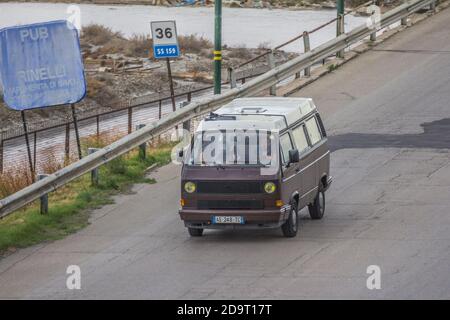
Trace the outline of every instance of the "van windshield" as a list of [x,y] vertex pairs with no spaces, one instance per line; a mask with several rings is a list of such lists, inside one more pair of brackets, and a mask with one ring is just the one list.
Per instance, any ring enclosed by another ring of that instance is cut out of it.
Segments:
[[188,157],[188,164],[192,165],[207,166],[229,166],[238,165],[267,167],[276,166],[278,163],[278,133],[272,132],[268,130],[242,130],[212,130],[197,132],[194,136]]

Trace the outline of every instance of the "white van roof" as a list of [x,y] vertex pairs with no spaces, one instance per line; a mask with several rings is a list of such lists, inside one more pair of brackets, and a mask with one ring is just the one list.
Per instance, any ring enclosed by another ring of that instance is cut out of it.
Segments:
[[252,115],[275,116],[284,116],[288,126],[297,121],[301,118],[315,110],[316,108],[311,98],[295,98],[273,97],[260,97],[256,98],[238,98],[214,112],[220,115]]
[[[237,99],[215,111],[214,114],[222,116],[213,121],[203,120],[197,131],[229,128],[247,126],[247,128],[284,129],[316,109],[316,107],[311,98],[295,98],[273,97],[260,97],[256,98],[241,98]],[[231,116],[234,120],[227,119],[223,116]],[[242,126],[237,124],[242,122]]]

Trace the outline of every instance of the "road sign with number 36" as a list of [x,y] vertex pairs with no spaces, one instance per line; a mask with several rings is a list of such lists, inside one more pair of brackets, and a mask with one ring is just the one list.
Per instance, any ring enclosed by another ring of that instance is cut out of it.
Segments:
[[151,27],[153,43],[154,57],[157,58],[172,58],[179,57],[180,53],[178,41],[175,21],[151,21]]

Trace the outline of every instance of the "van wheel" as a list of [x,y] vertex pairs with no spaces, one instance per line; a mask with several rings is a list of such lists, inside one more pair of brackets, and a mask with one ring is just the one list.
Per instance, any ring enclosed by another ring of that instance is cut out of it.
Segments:
[[203,234],[203,230],[205,229],[197,228],[188,228],[188,231],[191,237],[201,237]]
[[298,227],[298,217],[297,204],[298,203],[295,202],[291,203],[291,207],[289,215],[287,221],[281,226],[283,234],[286,237],[294,237],[297,235]]
[[308,205],[309,212],[311,219],[315,220],[322,219],[325,212],[325,194],[323,190],[319,190],[319,191],[316,196],[313,203]]

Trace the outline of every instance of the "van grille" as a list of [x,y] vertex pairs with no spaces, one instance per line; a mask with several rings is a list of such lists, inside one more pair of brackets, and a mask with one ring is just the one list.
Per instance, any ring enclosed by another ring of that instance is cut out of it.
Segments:
[[262,186],[261,182],[246,181],[232,182],[223,182],[225,181],[217,182],[202,181],[197,183],[197,192],[200,193],[223,194],[237,193],[238,194],[254,194],[262,192]]
[[198,200],[198,209],[221,209],[225,210],[244,209],[264,209],[263,201],[255,200]]

